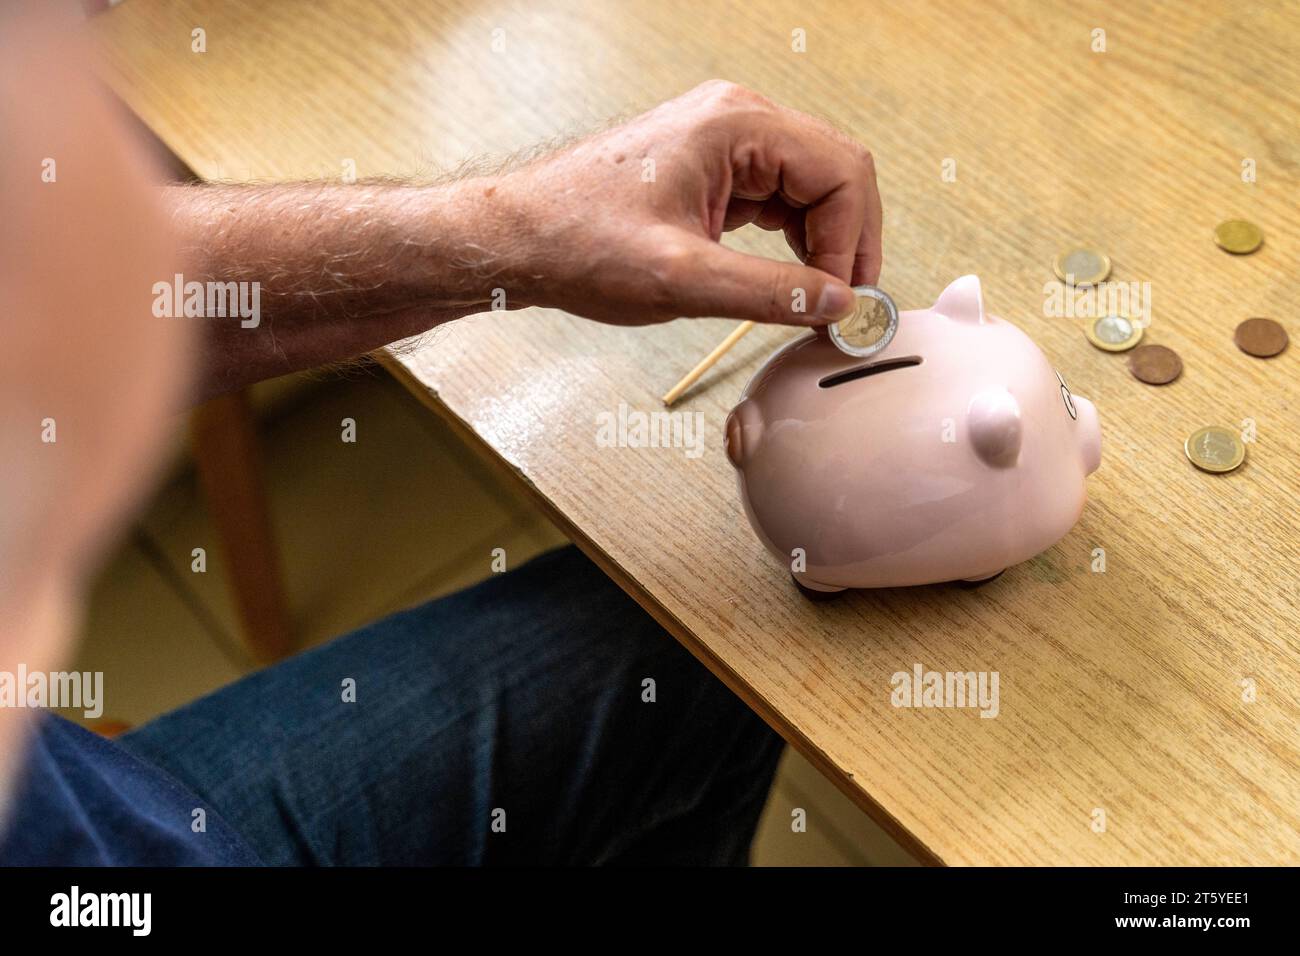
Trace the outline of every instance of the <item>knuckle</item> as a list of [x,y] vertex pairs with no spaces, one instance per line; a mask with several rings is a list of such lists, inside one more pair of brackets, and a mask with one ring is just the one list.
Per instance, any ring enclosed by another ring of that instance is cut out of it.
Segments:
[[729,88],[736,85],[731,81],[716,77],[699,84],[695,89],[698,92],[709,94],[716,94]]
[[859,145],[859,153],[860,163],[868,180],[874,180],[876,176],[876,171],[874,157],[871,151],[864,146]]
[[799,290],[797,284],[789,281],[790,277],[785,269],[772,269],[769,279],[768,299],[765,305],[765,311],[772,322],[789,322],[798,316],[794,309],[794,304]]
[[680,290],[689,280],[692,263],[696,255],[685,243],[677,239],[667,239],[660,243],[656,253],[648,264],[648,305],[657,313],[673,312],[680,297]]
[[741,106],[747,107],[766,106],[769,101],[759,93],[732,81],[714,78],[697,88],[704,94],[705,101],[714,108],[726,109]]

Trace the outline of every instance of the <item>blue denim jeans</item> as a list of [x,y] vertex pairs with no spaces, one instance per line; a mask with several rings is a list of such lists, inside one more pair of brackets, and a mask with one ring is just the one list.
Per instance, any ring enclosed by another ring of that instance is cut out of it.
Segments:
[[122,737],[126,749],[169,773],[205,799],[267,863],[365,865],[482,864],[743,864],[782,749],[782,740],[576,549],[568,546],[444,599],[402,613],[254,674]]

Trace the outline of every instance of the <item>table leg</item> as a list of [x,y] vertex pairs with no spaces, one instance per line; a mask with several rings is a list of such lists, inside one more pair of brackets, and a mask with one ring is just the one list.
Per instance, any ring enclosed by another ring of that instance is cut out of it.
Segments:
[[235,599],[247,647],[259,662],[271,662],[286,656],[292,648],[277,548],[270,528],[269,513],[262,480],[257,436],[246,389],[210,400],[193,411],[190,422],[194,458],[211,517],[219,535],[229,585]]

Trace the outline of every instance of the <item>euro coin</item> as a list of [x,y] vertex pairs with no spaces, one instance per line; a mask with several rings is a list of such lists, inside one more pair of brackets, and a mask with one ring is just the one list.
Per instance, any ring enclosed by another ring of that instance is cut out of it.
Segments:
[[876,354],[888,346],[898,329],[898,311],[892,299],[888,294],[873,286],[861,285],[852,288],[858,298],[857,308],[853,314],[829,326],[829,337],[842,352],[858,357],[868,357]]
[[1063,251],[1056,256],[1053,264],[1054,272],[1061,281],[1072,286],[1091,286],[1102,282],[1110,275],[1111,265],[1109,257],[1095,249],[1087,248],[1074,248]]
[[1215,242],[1222,249],[1230,253],[1240,255],[1252,253],[1260,247],[1263,241],[1263,235],[1259,228],[1246,220],[1226,220],[1215,227],[1214,234]]
[[1209,426],[1196,430],[1185,442],[1185,451],[1188,458],[1198,469],[1214,473],[1223,473],[1232,471],[1241,465],[1245,458],[1246,452],[1245,445],[1235,431],[1219,426]]
[[1136,346],[1143,336],[1143,328],[1126,316],[1113,314],[1100,317],[1088,323],[1084,329],[1085,335],[1090,343],[1100,349],[1112,352],[1126,351]]
[[1275,356],[1280,353],[1287,347],[1289,340],[1286,330],[1278,323],[1272,319],[1256,317],[1247,319],[1238,325],[1234,333],[1234,341],[1241,350],[1253,356],[1264,358]]
[[1179,377],[1183,369],[1181,358],[1173,350],[1161,345],[1145,345],[1133,351],[1128,360],[1129,371],[1139,380],[1150,385],[1163,385],[1172,382]]

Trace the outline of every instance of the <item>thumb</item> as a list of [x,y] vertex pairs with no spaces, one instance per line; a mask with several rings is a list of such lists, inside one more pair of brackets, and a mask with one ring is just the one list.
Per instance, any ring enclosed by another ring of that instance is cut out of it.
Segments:
[[691,317],[712,316],[752,320],[757,322],[807,326],[819,325],[845,317],[855,309],[856,296],[846,283],[823,271],[797,263],[767,259],[742,253],[702,237],[690,243],[668,276],[670,306],[678,315]]

